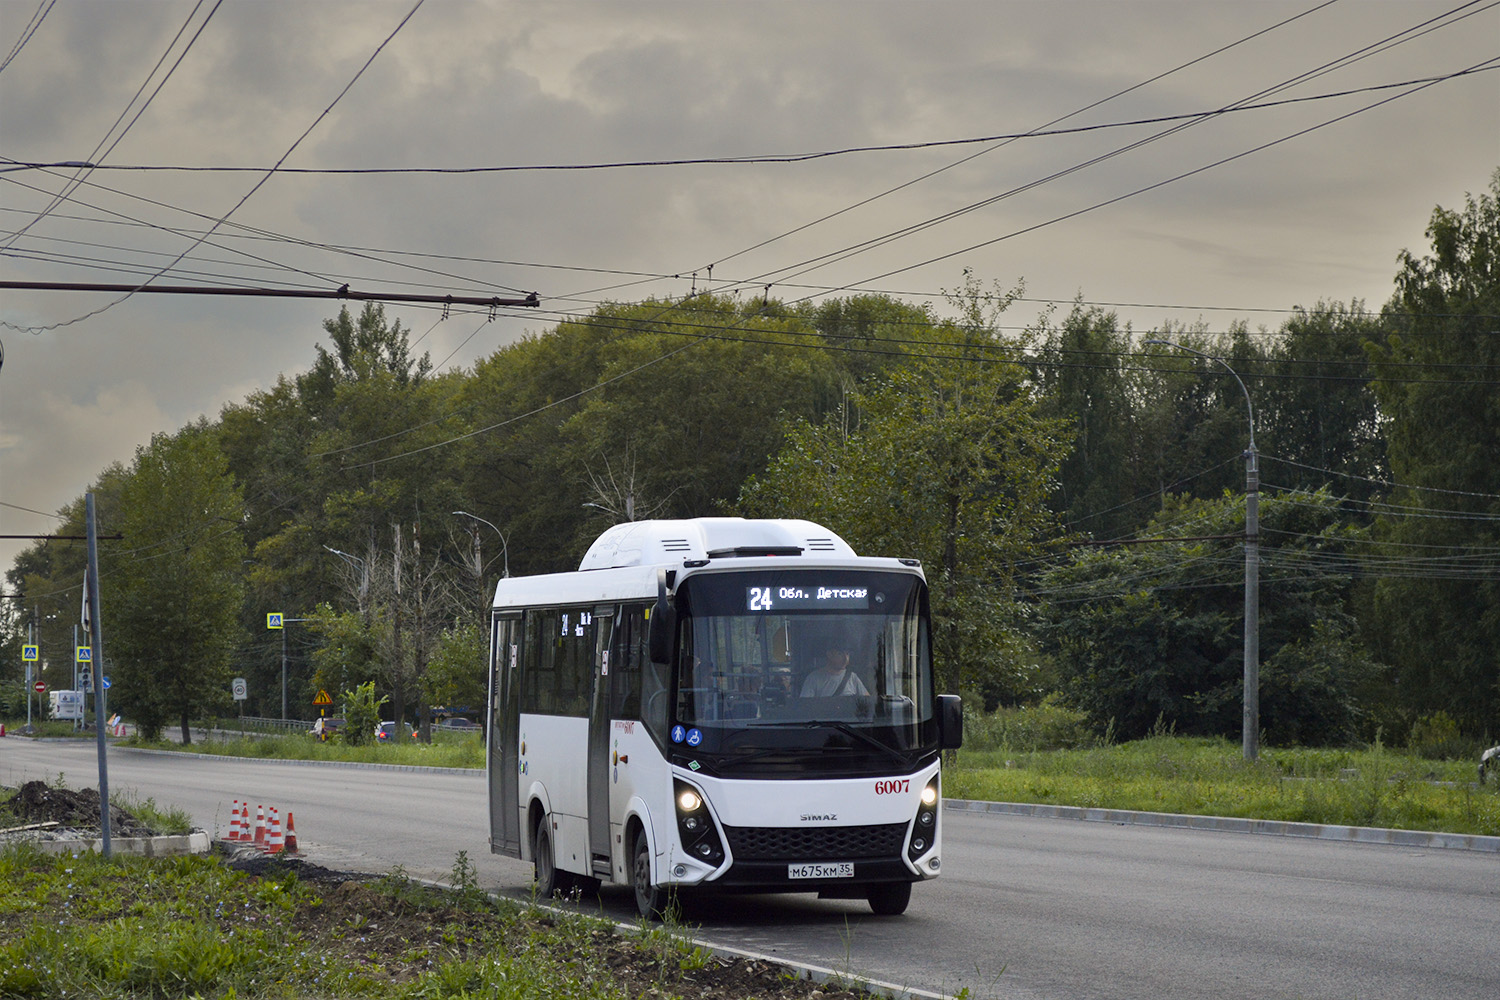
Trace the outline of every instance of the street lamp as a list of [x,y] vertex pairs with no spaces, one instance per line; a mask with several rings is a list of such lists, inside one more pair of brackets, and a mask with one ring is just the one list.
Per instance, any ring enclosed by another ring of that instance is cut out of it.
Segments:
[[[503,568],[503,575],[506,579],[510,577],[508,565],[508,541],[504,533],[492,523],[474,514],[460,510],[450,512],[456,516],[463,516],[486,525],[496,532],[502,542]],[[474,533],[476,553],[478,552],[478,533],[476,527]]]
[[323,548],[356,568],[360,573],[360,583],[358,593],[360,612],[364,613],[369,581],[369,574],[367,565],[363,559],[341,551],[324,544]]
[[1244,679],[1242,735],[1242,748],[1244,760],[1256,760],[1259,753],[1259,564],[1258,541],[1258,454],[1254,437],[1254,418],[1250,395],[1240,376],[1222,359],[1170,341],[1159,339],[1147,339],[1143,344],[1166,346],[1199,356],[1219,364],[1234,377],[1244,394],[1247,408],[1249,439],[1244,455],[1246,463],[1246,509],[1244,595]]

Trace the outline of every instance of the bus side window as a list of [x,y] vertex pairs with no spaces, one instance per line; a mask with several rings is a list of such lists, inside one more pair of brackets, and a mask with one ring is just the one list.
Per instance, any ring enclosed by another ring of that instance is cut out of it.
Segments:
[[642,720],[664,743],[667,738],[668,695],[664,668],[650,661],[645,607],[627,607],[622,609],[615,626],[615,636],[613,642],[612,663],[616,664],[611,713],[613,718]]
[[619,719],[639,719],[641,711],[641,693],[644,632],[644,616],[641,608],[623,608],[614,625],[610,655],[614,680],[611,689],[610,716]]

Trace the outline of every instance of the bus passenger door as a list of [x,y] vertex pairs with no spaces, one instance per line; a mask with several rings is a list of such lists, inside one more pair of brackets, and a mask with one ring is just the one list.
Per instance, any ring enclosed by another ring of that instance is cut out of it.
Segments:
[[519,720],[518,677],[517,668],[522,629],[519,614],[497,617],[492,622],[490,701],[486,736],[487,741],[491,848],[492,852],[520,858],[521,842],[518,761]]
[[594,685],[589,714],[588,752],[587,757],[588,835],[592,875],[609,880],[611,876],[610,825],[610,663],[611,634],[614,623],[615,609],[611,606],[596,608],[595,613]]

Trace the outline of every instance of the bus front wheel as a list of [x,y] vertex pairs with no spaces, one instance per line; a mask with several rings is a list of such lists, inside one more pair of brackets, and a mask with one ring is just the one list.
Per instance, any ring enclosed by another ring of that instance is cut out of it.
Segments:
[[902,914],[907,908],[909,903],[912,883],[907,882],[883,883],[871,886],[867,893],[867,899],[874,914],[884,916],[893,916]]
[[637,833],[633,846],[631,875],[636,903],[639,913],[648,920],[661,920],[667,902],[665,890],[652,885],[651,866],[651,852],[646,833],[642,830]]

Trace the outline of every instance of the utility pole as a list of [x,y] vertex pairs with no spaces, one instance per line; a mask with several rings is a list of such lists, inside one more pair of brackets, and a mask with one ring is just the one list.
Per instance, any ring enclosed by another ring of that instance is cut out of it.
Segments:
[[98,785],[101,819],[101,854],[105,859],[111,857],[111,832],[105,730],[107,707],[107,679],[103,673],[104,665],[102,634],[102,618],[100,609],[95,497],[91,491],[85,494],[87,531],[87,570],[85,586],[95,670],[95,721],[99,779]]
[[1159,339],[1147,339],[1143,344],[1169,346],[1217,363],[1227,370],[1239,385],[1245,397],[1248,421],[1248,445],[1243,454],[1246,465],[1246,523],[1245,528],[1243,676],[1242,752],[1244,760],[1255,761],[1259,754],[1259,596],[1258,453],[1254,437],[1254,421],[1253,408],[1248,390],[1239,375],[1222,359],[1173,342]]

